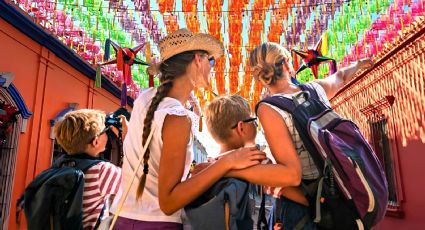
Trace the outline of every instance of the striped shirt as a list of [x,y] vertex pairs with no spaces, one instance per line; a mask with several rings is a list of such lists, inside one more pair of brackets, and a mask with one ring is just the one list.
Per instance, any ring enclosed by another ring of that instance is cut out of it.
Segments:
[[[263,186],[263,192],[271,196],[276,198],[280,198],[280,197],[283,193],[283,187],[279,187]],[[268,158],[261,163],[263,164],[273,164],[276,162],[274,162],[269,158]]]
[[94,229],[97,221],[98,220],[107,200],[109,199],[111,195],[116,195],[119,190],[121,182],[121,169],[118,167],[108,162],[101,162],[87,169],[85,173],[85,180],[83,198],[83,228],[89,230]]

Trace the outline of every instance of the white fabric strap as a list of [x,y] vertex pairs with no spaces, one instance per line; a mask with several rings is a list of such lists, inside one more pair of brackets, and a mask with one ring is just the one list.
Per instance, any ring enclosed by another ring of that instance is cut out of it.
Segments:
[[116,211],[113,219],[111,224],[109,228],[109,230],[112,230],[118,217],[126,199],[128,195],[135,178],[139,169],[143,162],[143,156],[145,153],[148,147],[151,140],[156,127],[155,123],[152,123],[151,131],[148,137],[142,152],[140,155],[140,160],[138,165],[133,174],[131,181],[128,185],[125,191],[124,195],[120,201],[117,211]]

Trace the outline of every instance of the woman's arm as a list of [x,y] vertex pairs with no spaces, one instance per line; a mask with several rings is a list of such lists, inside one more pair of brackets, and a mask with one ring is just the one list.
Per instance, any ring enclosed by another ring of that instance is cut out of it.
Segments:
[[224,176],[230,169],[238,169],[253,166],[265,159],[265,154],[255,149],[255,147],[236,150],[232,153],[225,155],[205,170],[183,182],[180,180],[182,179],[185,165],[187,146],[190,139],[191,125],[187,117],[168,115],[165,119],[162,132],[163,148],[161,155],[159,171],[159,204],[161,209],[165,214],[170,215],[188,204],[204,192],[214,183]]
[[336,93],[346,84],[352,79],[359,70],[371,68],[373,66],[373,62],[369,59],[362,59],[353,64],[339,70],[335,73],[327,77],[328,78],[320,79],[316,80],[317,83],[321,85],[324,89],[328,98],[330,99],[335,96]]
[[299,182],[295,176],[291,176],[291,173],[287,172],[293,170],[281,164],[261,164],[259,165],[253,166],[249,168],[238,170],[232,170],[226,173],[225,177],[232,177],[242,179],[254,184],[263,185],[261,186],[279,187],[298,186]]
[[226,174],[226,176],[240,178],[256,184],[278,187],[299,186],[301,179],[301,164],[288,130],[287,126],[279,113],[269,106],[265,105],[260,105],[258,111],[258,116],[263,127],[266,139],[270,147],[271,152],[276,160],[277,164],[256,165],[252,167],[239,170],[233,170]]

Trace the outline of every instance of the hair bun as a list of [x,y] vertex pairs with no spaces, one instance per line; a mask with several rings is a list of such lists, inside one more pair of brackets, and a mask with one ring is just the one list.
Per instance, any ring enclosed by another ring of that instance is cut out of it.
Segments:
[[274,65],[267,63],[258,63],[253,69],[253,73],[254,77],[255,77],[267,84],[269,84],[271,83],[276,72],[276,69]]

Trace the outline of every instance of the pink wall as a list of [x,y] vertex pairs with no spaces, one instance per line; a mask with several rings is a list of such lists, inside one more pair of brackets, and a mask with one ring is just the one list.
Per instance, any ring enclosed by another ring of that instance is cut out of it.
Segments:
[[418,140],[411,140],[406,147],[400,147],[400,166],[404,199],[402,203],[404,214],[404,218],[387,217],[380,223],[376,229],[380,230],[389,229],[425,229],[425,213],[423,209],[425,206],[425,185],[423,177],[425,176],[425,144]]

